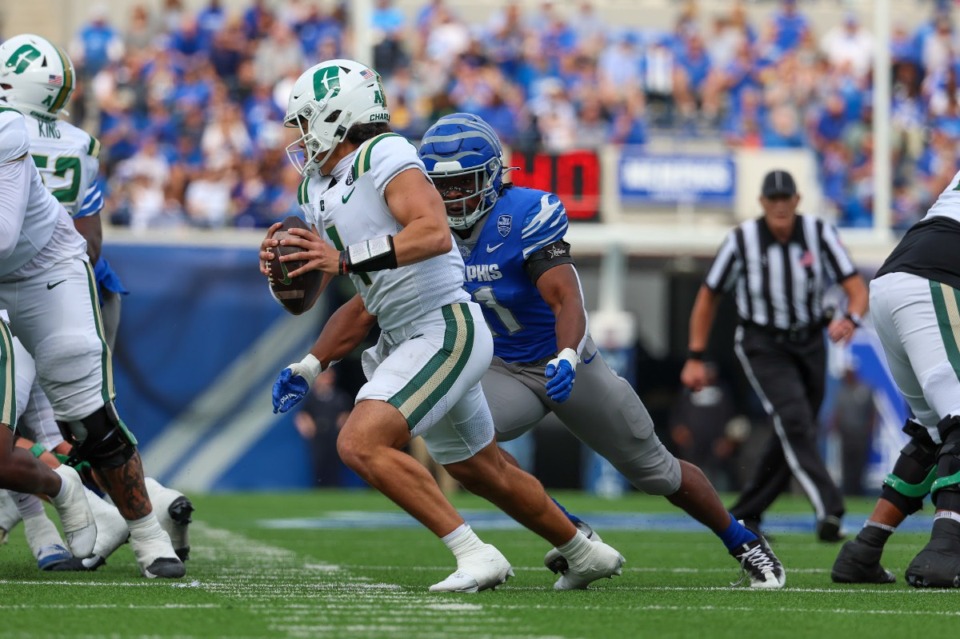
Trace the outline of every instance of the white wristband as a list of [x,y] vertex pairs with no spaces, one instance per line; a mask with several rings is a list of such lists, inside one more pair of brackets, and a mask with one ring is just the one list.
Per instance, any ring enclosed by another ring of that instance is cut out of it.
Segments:
[[308,353],[300,362],[288,366],[294,374],[302,376],[308,383],[311,387],[322,370],[321,363],[312,353]]
[[580,358],[576,351],[570,348],[563,348],[551,362],[555,364],[559,362],[559,360],[564,360],[568,362],[575,371],[577,365],[580,361]]

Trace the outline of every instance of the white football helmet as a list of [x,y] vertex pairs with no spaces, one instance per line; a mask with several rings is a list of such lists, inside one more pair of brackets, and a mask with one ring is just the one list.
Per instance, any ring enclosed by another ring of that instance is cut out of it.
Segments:
[[56,119],[68,101],[75,87],[75,73],[73,64],[65,52],[44,38],[31,34],[23,34],[9,38],[0,45],[0,100],[25,114],[48,120]]
[[288,102],[284,123],[287,127],[299,129],[301,136],[286,148],[288,158],[302,175],[318,171],[353,125],[374,122],[389,122],[390,116],[381,78],[375,71],[357,62],[344,59],[334,59],[317,64],[303,73],[294,84]]

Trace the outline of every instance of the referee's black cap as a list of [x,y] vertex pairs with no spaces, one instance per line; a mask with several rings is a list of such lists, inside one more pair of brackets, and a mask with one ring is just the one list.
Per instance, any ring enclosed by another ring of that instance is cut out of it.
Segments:
[[768,198],[782,196],[794,196],[797,192],[795,181],[789,172],[777,169],[769,172],[764,178],[762,185],[761,194]]

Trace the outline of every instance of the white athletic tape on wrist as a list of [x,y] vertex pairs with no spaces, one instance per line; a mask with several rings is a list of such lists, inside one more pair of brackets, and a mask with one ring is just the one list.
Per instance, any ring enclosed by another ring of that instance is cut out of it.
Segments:
[[945,510],[935,513],[934,520],[945,518],[960,522],[960,513],[952,511]]
[[322,370],[321,362],[309,352],[301,361],[290,366],[293,373],[304,377],[311,387]]
[[550,363],[554,364],[554,366],[558,366],[560,360],[565,360],[570,364],[572,369],[576,370],[576,366],[580,362],[580,358],[576,351],[570,348],[565,348],[558,353],[558,354]]

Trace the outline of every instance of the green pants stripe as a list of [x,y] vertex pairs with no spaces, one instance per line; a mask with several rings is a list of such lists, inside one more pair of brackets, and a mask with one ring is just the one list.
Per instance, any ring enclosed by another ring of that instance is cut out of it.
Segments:
[[940,332],[949,361],[956,375],[960,380],[960,326],[960,301],[957,290],[945,284],[931,281],[930,285],[932,298]]
[[14,430],[16,423],[16,404],[14,360],[12,336],[6,323],[0,320],[0,424],[5,424]]
[[474,329],[473,318],[465,304],[455,304],[441,308],[446,324],[443,346],[399,393],[390,398],[389,403],[397,408],[407,421],[409,428],[413,429],[451,388],[470,357],[474,340]]

